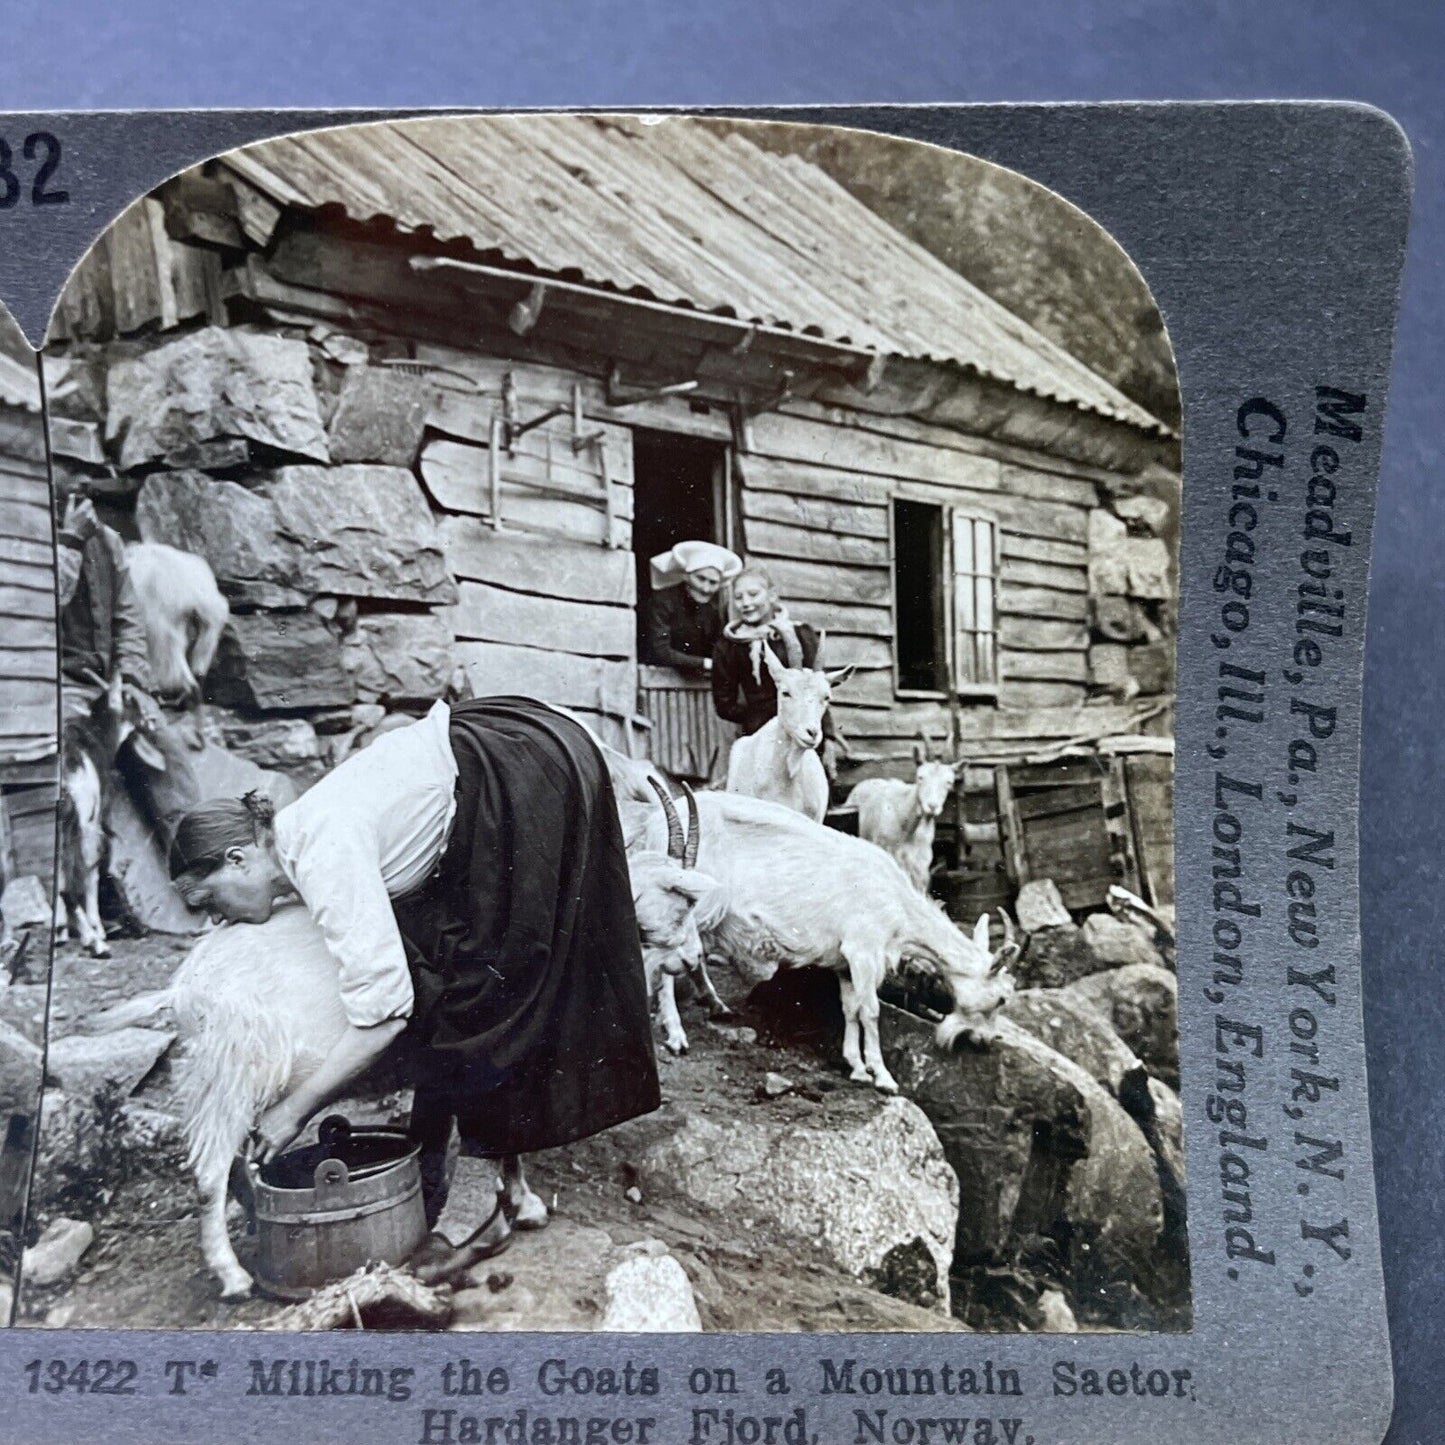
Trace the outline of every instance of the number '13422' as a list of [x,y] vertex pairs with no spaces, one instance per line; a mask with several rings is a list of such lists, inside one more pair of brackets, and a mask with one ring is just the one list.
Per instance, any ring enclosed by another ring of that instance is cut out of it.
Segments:
[[59,139],[49,132],[37,131],[26,136],[21,144],[21,161],[7,138],[0,136],[0,211],[13,208],[28,196],[29,203],[35,207],[66,204],[70,201],[69,191],[52,186],[61,162],[61,145]]

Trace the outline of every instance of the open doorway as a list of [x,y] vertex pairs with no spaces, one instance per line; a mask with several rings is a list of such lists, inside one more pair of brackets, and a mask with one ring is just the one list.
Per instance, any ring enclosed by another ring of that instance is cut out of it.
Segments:
[[721,442],[638,428],[633,430],[634,503],[633,542],[637,580],[638,656],[646,660],[645,632],[650,588],[649,559],[681,541],[695,539],[727,543],[727,446]]

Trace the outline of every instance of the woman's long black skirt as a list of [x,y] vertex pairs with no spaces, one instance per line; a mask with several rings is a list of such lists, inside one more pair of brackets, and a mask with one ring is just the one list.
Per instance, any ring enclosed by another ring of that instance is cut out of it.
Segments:
[[454,1115],[470,1153],[526,1153],[571,1142],[658,1108],[660,1099],[644,972],[624,845],[610,778],[597,746],[579,724],[531,699],[507,697],[468,701],[453,708],[450,735],[459,770],[455,820],[440,870],[422,890],[394,904],[412,966],[417,998],[411,1027],[418,1113]]

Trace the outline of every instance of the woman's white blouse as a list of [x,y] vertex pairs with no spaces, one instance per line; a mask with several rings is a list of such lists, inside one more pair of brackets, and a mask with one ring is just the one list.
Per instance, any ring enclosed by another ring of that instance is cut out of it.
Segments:
[[275,816],[275,848],[282,868],[320,928],[340,968],[340,985],[345,1012],[353,1026],[364,1027],[411,1015],[414,999],[409,969],[390,900],[411,891],[431,873],[445,849],[455,809],[456,765],[449,738],[450,709],[438,701],[423,720],[384,735],[346,761]]

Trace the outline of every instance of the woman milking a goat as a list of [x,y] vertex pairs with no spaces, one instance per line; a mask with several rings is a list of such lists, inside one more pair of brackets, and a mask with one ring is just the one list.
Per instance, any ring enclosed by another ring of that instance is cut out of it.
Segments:
[[[406,1032],[415,1092],[411,1129],[420,1144],[428,1222],[434,1227],[447,1195],[447,1153],[454,1120],[464,1153],[488,1158],[520,1155],[570,1143],[658,1108],[660,1099],[641,952],[621,827],[609,774],[597,744],[580,722],[527,698],[488,698],[434,707],[424,719],[378,738],[277,814],[256,794],[204,803],[183,817],[171,847],[170,872],[184,900],[221,921],[264,923],[280,901],[295,894],[310,912],[336,962],[348,1026],[314,1073],[261,1116],[253,1136],[253,1157],[263,1164],[287,1148],[310,1120]],[[499,1183],[496,1207],[458,1241],[430,1240],[428,1267],[450,1273],[501,1250],[514,1229],[545,1225],[547,1208],[535,1194]]]

